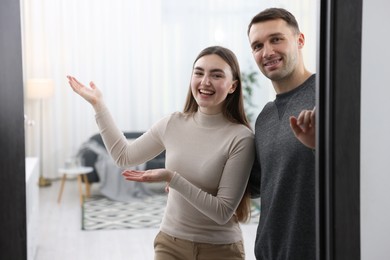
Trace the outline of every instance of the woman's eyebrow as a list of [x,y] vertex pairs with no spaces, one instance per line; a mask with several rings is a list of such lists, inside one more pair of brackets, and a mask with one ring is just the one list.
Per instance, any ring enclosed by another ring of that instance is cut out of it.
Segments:
[[218,68],[210,70],[210,72],[219,72],[223,73],[225,72],[221,69]]
[[[219,72],[223,73],[225,72],[221,69],[217,68],[213,69],[212,69],[209,71],[213,73],[214,72]],[[205,71],[205,69],[201,67],[194,67],[194,71],[195,70]]]

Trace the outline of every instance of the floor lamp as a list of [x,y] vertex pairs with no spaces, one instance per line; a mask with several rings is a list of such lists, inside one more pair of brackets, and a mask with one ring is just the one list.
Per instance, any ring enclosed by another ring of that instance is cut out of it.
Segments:
[[50,79],[29,79],[26,86],[27,96],[28,99],[38,100],[39,102],[39,152],[40,172],[40,176],[38,185],[41,187],[51,186],[51,181],[47,179],[43,176],[43,102],[52,96],[54,91],[54,82]]

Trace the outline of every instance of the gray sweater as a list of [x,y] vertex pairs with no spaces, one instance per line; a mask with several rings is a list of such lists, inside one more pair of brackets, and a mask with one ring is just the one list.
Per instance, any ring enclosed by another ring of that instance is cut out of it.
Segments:
[[266,260],[310,260],[315,259],[315,156],[311,149],[304,146],[294,135],[289,124],[289,116],[298,116],[303,109],[313,109],[315,105],[315,75],[313,75],[300,86],[290,92],[277,95],[275,100],[267,104],[257,118],[255,129],[256,157],[249,183],[251,189],[252,197],[261,197],[261,214],[255,244],[255,254],[257,259]]

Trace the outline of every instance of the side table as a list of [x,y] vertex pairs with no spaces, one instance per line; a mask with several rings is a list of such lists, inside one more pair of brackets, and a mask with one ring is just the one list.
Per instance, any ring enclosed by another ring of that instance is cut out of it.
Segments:
[[90,167],[74,167],[70,168],[61,168],[58,170],[60,174],[64,174],[62,176],[61,185],[58,197],[58,203],[60,203],[66,180],[67,175],[76,175],[77,177],[78,186],[80,199],[80,203],[82,206],[83,201],[82,180],[81,178],[83,178],[86,188],[86,196],[90,197],[90,186],[86,174],[92,172],[94,168]]

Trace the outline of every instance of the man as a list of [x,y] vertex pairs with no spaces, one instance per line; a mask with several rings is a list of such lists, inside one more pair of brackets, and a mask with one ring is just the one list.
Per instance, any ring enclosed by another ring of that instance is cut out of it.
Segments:
[[248,28],[248,35],[253,55],[258,66],[262,73],[271,80],[276,94],[276,99],[265,106],[257,118],[255,126],[256,158],[249,183],[251,194],[253,198],[261,196],[261,214],[255,244],[255,254],[257,259],[278,260],[315,260],[315,155],[313,151],[315,147],[315,85],[315,76],[305,68],[302,55],[302,49],[305,43],[304,35],[300,31],[295,17],[288,11],[278,8],[270,8],[259,13],[251,21]]

